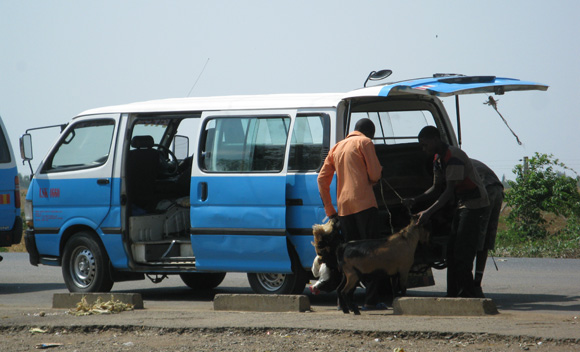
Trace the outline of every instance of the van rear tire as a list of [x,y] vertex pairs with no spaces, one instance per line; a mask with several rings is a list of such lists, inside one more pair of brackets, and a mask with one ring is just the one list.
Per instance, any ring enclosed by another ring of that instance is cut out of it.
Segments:
[[183,273],[179,275],[185,284],[192,289],[197,290],[207,290],[212,289],[220,285],[224,279],[227,273]]
[[261,273],[248,273],[247,276],[251,287],[254,292],[260,294],[301,294],[304,290],[308,280],[305,272],[302,270],[297,273],[289,274]]
[[71,237],[65,246],[62,262],[62,271],[64,280],[67,287],[70,292],[79,292],[83,293],[98,292],[110,292],[114,282],[111,275],[111,265],[108,256],[100,243],[96,240],[92,234],[86,231],[81,231]]

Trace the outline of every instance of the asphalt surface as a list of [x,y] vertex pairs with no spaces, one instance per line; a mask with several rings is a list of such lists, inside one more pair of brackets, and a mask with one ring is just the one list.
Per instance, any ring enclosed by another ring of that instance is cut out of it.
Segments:
[[[414,333],[477,334],[532,338],[580,343],[580,260],[495,258],[500,271],[495,270],[493,262],[489,261],[483,288],[487,296],[495,301],[500,314],[472,317],[404,316],[393,315],[393,310],[364,312],[360,316],[346,315],[336,310],[336,296],[332,294],[309,296],[313,311],[305,313],[226,312],[213,310],[213,298],[216,293],[251,293],[244,274],[228,274],[222,284],[215,290],[207,292],[196,292],[186,288],[176,276],[157,285],[145,281],[118,283],[113,288],[113,292],[137,292],[143,296],[145,309],[112,315],[76,316],[68,315],[64,309],[52,309],[52,294],[67,292],[60,275],[60,268],[29,266],[26,253],[3,253],[4,260],[0,265],[0,329],[27,329],[31,327],[64,327],[82,329],[114,327],[123,329],[140,328],[161,328],[178,331],[185,329],[257,328],[272,329],[276,328],[365,331],[378,331],[396,334]],[[408,290],[409,296],[443,297],[445,293],[445,271],[435,271],[436,286]],[[356,297],[361,302],[363,292],[359,290]]]

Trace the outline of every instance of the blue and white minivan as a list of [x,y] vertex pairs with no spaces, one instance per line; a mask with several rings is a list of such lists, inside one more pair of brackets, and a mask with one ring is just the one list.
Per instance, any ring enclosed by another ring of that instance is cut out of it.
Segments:
[[20,243],[22,236],[22,227],[21,210],[20,191],[18,173],[16,163],[8,134],[0,116],[0,247],[8,247]]
[[[431,163],[421,150],[416,137],[419,130],[426,125],[437,125],[448,144],[457,145],[456,135],[439,97],[476,93],[497,94],[515,90],[547,90],[545,85],[513,79],[485,76],[439,76],[367,87],[346,93],[233,96],[169,99],[100,108],[83,112],[71,120],[38,168],[31,182],[25,206],[27,224],[26,243],[32,264],[60,266],[68,289],[74,292],[106,292],[117,281],[178,275],[191,288],[213,288],[220,284],[227,272],[245,272],[255,293],[300,294],[311,276],[310,270],[315,254],[312,244],[312,225],[323,221],[325,216],[317,185],[317,174],[331,146],[349,133],[360,118],[372,118],[377,128],[374,144],[384,170],[383,176],[390,188],[376,189],[385,234],[409,224],[409,213],[401,208],[399,196],[411,196],[422,192],[432,184]],[[31,150],[29,135],[24,135],[23,150]]]

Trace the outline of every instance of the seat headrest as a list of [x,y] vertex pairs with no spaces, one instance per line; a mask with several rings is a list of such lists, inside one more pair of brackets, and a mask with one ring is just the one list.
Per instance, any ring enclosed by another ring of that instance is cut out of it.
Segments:
[[141,136],[134,136],[131,141],[131,146],[138,149],[143,148],[152,148],[154,145],[154,140],[152,136],[147,135],[143,135]]

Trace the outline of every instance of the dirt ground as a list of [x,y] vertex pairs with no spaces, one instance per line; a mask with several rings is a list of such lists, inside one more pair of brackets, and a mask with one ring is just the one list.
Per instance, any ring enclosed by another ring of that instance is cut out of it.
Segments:
[[34,329],[3,326],[0,331],[2,351],[28,351],[43,347],[52,351],[133,351],[137,352],[148,351],[331,351],[384,351],[403,352],[426,351],[440,352],[457,351],[554,351],[559,352],[580,350],[580,344],[573,342],[558,342],[527,338],[496,337],[485,334],[463,334],[427,333],[397,334],[389,333],[301,329],[223,328],[181,329],[151,328],[129,328],[131,329],[82,327],[71,330],[60,328]]

